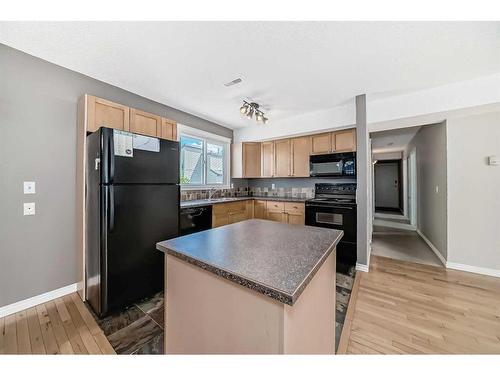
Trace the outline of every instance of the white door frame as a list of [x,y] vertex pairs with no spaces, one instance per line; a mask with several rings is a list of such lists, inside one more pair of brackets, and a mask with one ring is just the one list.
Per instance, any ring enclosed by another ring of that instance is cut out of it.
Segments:
[[418,196],[417,185],[418,187],[417,180],[418,176],[417,172],[417,168],[416,149],[414,148],[409,155],[408,171],[409,183],[409,190],[410,206],[411,204],[410,211],[410,224],[416,228],[417,228],[417,204]]

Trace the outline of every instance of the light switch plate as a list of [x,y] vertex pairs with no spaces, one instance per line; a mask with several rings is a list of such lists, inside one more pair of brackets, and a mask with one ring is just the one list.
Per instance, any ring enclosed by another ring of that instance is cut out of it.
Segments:
[[35,203],[33,202],[29,202],[31,203],[24,203],[23,205],[23,209],[24,215],[35,215]]
[[36,185],[34,181],[24,181],[23,186],[24,195],[25,194],[35,194],[36,190],[35,192]]

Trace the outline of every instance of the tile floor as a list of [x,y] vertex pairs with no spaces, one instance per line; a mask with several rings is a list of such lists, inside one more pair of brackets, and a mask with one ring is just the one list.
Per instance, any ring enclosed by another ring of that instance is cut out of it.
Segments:
[[353,285],[354,284],[355,270],[354,266],[351,267],[339,265],[337,268],[336,279],[336,313],[335,318],[336,322],[335,335],[335,349],[337,350],[343,327]]
[[94,317],[115,350],[117,354],[164,354],[164,304],[163,291],[153,296],[131,306],[122,312],[116,313],[102,319]]

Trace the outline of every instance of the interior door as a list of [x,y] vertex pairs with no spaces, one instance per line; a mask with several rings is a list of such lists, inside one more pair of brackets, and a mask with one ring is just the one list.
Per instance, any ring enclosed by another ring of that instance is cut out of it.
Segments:
[[375,165],[375,204],[377,208],[391,208],[398,209],[400,201],[399,196],[400,192],[399,169],[399,164],[395,162],[386,163],[380,162]]
[[163,289],[164,281],[164,254],[156,249],[156,243],[165,240],[177,237],[179,232],[179,185],[145,185],[131,184],[110,186],[109,199],[107,244],[106,256],[108,273],[107,282],[107,301],[109,310],[120,308]]

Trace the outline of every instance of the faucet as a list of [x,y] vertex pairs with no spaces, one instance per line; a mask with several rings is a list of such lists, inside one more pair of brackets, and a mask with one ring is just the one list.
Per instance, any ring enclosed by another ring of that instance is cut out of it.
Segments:
[[218,191],[218,189],[214,187],[212,187],[209,191],[208,195],[208,199],[211,200],[216,192]]

